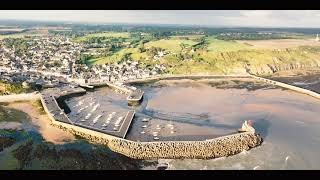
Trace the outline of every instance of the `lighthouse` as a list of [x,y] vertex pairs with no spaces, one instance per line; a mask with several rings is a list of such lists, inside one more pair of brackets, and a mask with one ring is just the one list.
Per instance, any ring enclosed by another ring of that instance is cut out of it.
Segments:
[[315,41],[319,41],[318,33],[315,40]]

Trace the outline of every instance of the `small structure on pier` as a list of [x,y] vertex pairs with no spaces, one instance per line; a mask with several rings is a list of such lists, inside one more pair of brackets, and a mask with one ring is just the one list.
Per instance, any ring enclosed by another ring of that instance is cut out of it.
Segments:
[[132,91],[127,98],[128,104],[131,105],[136,105],[140,104],[141,100],[142,101],[144,93],[142,90],[138,89],[133,91]]

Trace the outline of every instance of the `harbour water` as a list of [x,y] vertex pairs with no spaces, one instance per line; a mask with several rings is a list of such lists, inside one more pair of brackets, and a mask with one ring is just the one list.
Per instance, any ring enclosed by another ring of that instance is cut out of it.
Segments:
[[[138,161],[121,158],[125,162],[129,162],[131,168],[146,169],[157,169],[160,163],[168,165],[167,169],[256,169],[320,169],[320,158],[317,153],[320,148],[320,121],[319,117],[320,107],[320,100],[295,92],[247,80],[229,79],[225,80],[164,80],[148,84],[135,84],[145,91],[144,100],[140,106],[127,106],[125,95],[115,93],[107,88],[98,89],[83,96],[70,99],[66,102],[72,111],[69,116],[76,119],[77,113],[82,107],[90,106],[89,101],[93,101],[100,104],[91,115],[89,124],[96,119],[98,126],[100,121],[108,120],[108,114],[114,111],[121,116],[121,112],[125,112],[132,109],[136,110],[136,116],[127,135],[127,139],[142,141],[167,140],[202,140],[235,132],[245,120],[252,120],[256,131],[261,134],[264,140],[261,146],[230,157],[207,160],[198,159]],[[81,146],[73,142],[66,142],[65,146],[71,144],[79,150],[83,147],[92,148],[98,146],[87,143]],[[94,103],[91,108],[87,107],[80,112],[84,116],[91,112]],[[120,118],[116,117],[114,121],[109,121],[113,125]],[[117,153],[108,152],[113,158]],[[0,163],[7,163],[3,159]],[[101,118],[95,118],[101,114]],[[134,161],[138,165],[132,165]],[[94,96],[96,100],[91,100]],[[78,103],[80,107],[75,107]]]

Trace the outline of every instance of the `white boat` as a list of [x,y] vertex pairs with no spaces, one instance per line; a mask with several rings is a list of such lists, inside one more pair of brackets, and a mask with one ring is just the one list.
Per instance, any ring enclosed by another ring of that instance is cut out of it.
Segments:
[[100,117],[101,119],[102,115],[98,115],[97,117],[93,119],[93,124],[96,124]]
[[102,127],[107,127],[109,125],[107,124],[103,124]]
[[84,119],[79,120],[82,122],[83,122],[87,121]]
[[147,118],[144,118],[143,117],[142,122],[147,122],[151,119]]
[[146,128],[147,126],[148,125],[143,125],[142,128]]
[[81,113],[84,109],[85,108],[82,108],[78,110],[77,113]]
[[101,105],[99,103],[95,105],[91,111],[92,112],[96,111],[96,109]]
[[159,138],[158,137],[154,137],[154,140],[159,140]]
[[158,136],[158,132],[153,132],[153,136]]
[[141,134],[145,134],[145,131],[142,131]]
[[120,124],[120,123],[123,119],[123,117],[119,117],[115,123],[116,126]]
[[90,113],[89,112],[85,118],[87,121],[91,116],[93,114]]

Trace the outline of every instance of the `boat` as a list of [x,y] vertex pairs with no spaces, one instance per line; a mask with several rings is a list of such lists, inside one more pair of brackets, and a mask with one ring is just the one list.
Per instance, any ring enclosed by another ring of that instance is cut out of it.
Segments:
[[115,126],[119,126],[120,122],[122,121],[123,117],[119,117],[115,123]]
[[89,112],[85,118],[87,121],[91,116],[93,114],[90,113]]
[[142,131],[141,134],[145,134],[145,131]]
[[98,115],[97,117],[93,119],[93,124],[96,124],[100,117],[101,119],[102,115]]
[[96,111],[96,109],[101,105],[99,103],[95,105],[91,111],[92,112]]
[[154,140],[159,140],[159,138],[158,137],[154,137]]
[[151,119],[147,118],[144,118],[143,117],[142,122],[147,122]]
[[142,128],[146,128],[147,126],[148,125],[143,125]]
[[77,112],[77,113],[81,113],[82,111],[83,109],[84,111],[84,108],[80,108]]

